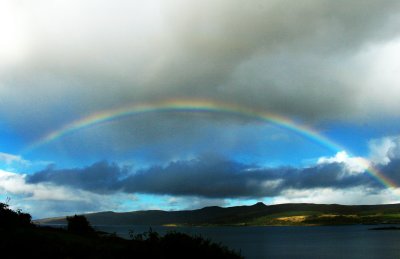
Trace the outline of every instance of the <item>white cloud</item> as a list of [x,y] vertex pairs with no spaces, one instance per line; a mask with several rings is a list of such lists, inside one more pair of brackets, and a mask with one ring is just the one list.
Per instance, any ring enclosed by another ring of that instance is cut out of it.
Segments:
[[26,160],[21,156],[7,153],[0,152],[0,169],[2,169],[8,171],[15,172],[23,170],[33,165],[30,161]]
[[22,11],[15,5],[9,1],[0,1],[0,66],[0,70],[4,69],[4,68],[9,66],[13,66],[25,59],[28,54],[27,37],[28,32],[26,29],[26,20]]
[[51,161],[37,160],[28,160],[26,159],[22,156],[8,153],[0,152],[0,169],[10,172],[19,173],[24,172],[24,173],[28,172],[32,172],[40,170],[43,170],[41,169],[53,163]]
[[370,162],[366,159],[362,157],[352,157],[348,155],[346,151],[340,151],[333,157],[322,157],[318,159],[317,164],[341,163],[343,163],[344,164],[346,168],[348,173],[352,174],[361,173],[365,172],[368,169]]
[[391,160],[400,158],[400,136],[389,136],[387,137],[380,138],[378,139],[374,139],[369,142],[370,156],[371,161],[372,161],[377,164],[387,165]]
[[5,171],[0,169],[0,194],[11,198],[10,203],[12,209],[21,209],[25,212],[30,213],[34,218],[38,218],[69,215],[79,213],[85,213],[109,210],[119,210],[123,202],[128,199],[132,199],[133,195],[123,195],[119,194],[113,195],[102,195],[77,189],[54,185],[46,183],[31,184],[26,182],[26,175]]
[[93,198],[95,194],[78,190],[73,190],[65,187],[48,184],[38,183],[40,184],[33,184],[27,183],[25,179],[26,175],[0,170],[0,189],[6,193],[12,195],[21,195],[25,196],[29,200],[41,200],[72,201],[88,201],[92,196]]
[[364,107],[368,107],[369,111],[369,116],[380,116],[384,113],[388,113],[394,115],[398,115],[398,111],[400,108],[400,103],[395,98],[400,95],[400,81],[399,77],[400,69],[400,36],[392,40],[380,42],[376,44],[369,44],[354,57],[354,69],[359,71],[360,76],[352,80],[354,85],[360,85],[355,89],[364,90],[355,92],[355,101],[359,103],[359,108]]
[[292,203],[303,203],[344,204],[350,205],[359,204],[379,204],[400,203],[400,188],[392,189],[384,189],[380,191],[373,190],[363,187],[355,187],[353,188],[342,189],[324,188],[319,188],[304,190],[289,189],[282,192],[280,196],[272,198],[271,204]]
[[29,164],[30,163],[26,160],[25,160],[20,156],[7,153],[0,152],[0,163],[6,163],[4,164],[9,165],[13,163]]

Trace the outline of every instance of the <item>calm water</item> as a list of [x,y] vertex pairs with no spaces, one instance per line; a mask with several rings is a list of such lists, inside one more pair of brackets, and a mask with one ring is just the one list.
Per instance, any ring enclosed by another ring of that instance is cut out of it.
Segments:
[[[199,235],[211,239],[215,242],[221,242],[229,247],[241,252],[245,257],[250,259],[259,258],[308,258],[364,258],[400,258],[400,231],[396,230],[374,231],[368,230],[371,226],[320,226],[318,227],[153,227],[153,229],[161,234],[164,234],[169,231],[177,231],[195,235]],[[133,229],[137,234],[148,230],[150,228],[143,226],[97,226],[96,229],[108,232],[113,232],[122,237],[129,238],[128,230]]]

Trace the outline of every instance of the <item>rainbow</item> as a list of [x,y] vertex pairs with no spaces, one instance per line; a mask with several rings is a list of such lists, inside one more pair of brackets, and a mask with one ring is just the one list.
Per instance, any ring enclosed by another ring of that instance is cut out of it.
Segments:
[[[241,116],[273,124],[281,128],[288,130],[330,149],[335,152],[346,150],[336,143],[327,138],[311,128],[297,123],[289,119],[279,115],[259,110],[228,103],[218,101],[206,100],[187,100],[173,99],[171,100],[162,101],[151,103],[140,103],[119,108],[106,110],[94,113],[90,115],[71,122],[58,129],[51,132],[42,137],[25,148],[23,153],[30,152],[42,146],[57,140],[69,134],[101,124],[118,120],[141,114],[160,112],[193,112],[197,113],[202,112],[224,114],[234,116]],[[365,164],[368,172],[380,182],[387,187],[396,187],[395,183],[386,177],[370,164]]]
[[206,100],[168,100],[166,101],[151,103],[143,103],[126,106],[121,108],[106,110],[94,113],[90,115],[71,122],[58,129],[47,134],[29,145],[24,151],[28,151],[36,149],[51,142],[55,141],[69,134],[104,123],[118,120],[140,114],[159,112],[204,112],[217,113],[244,117],[271,123],[280,127],[296,133],[336,152],[344,149],[311,128],[297,124],[285,117],[266,112],[226,103]]
[[366,169],[366,171],[376,179],[383,185],[390,188],[397,188],[397,184],[394,181],[387,177],[383,174],[370,162],[365,160],[366,161],[360,161],[360,162]]

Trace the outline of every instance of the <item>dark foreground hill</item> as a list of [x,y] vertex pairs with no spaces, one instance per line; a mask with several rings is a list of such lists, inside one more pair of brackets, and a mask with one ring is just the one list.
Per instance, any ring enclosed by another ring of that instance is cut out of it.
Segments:
[[31,223],[31,219],[29,214],[11,210],[7,205],[0,203],[0,258],[153,258],[157,259],[194,258],[198,259],[209,258],[244,258],[220,244],[215,244],[208,240],[201,237],[193,237],[182,233],[172,232],[162,236],[150,230],[145,233],[132,236],[130,240],[120,238],[110,234],[95,232],[89,225],[84,216],[79,216],[69,217],[68,229],[61,229],[46,227],[38,227]]
[[201,237],[194,237],[180,233],[171,233],[161,236],[154,232],[149,232],[134,240],[128,240],[113,236],[85,235],[80,235],[75,233],[71,233],[66,230],[46,227],[35,227],[31,228],[0,229],[0,240],[1,258],[160,258],[164,259],[168,258],[172,259],[179,258],[196,258],[200,259],[207,258],[242,258],[240,255],[219,244],[214,243]]
[[[190,225],[201,226],[224,225],[252,225],[256,226],[265,225],[324,225],[347,224],[369,224],[400,223],[400,204],[374,205],[354,205],[322,204],[309,204],[305,203],[295,204],[266,205],[262,203],[258,203],[251,206],[240,206],[224,208],[215,206],[197,210],[175,211],[163,211],[159,210],[139,211],[119,213],[109,211],[89,214],[85,215],[92,225]],[[65,218],[51,218],[47,219],[38,220],[37,223],[51,224],[66,224]]]

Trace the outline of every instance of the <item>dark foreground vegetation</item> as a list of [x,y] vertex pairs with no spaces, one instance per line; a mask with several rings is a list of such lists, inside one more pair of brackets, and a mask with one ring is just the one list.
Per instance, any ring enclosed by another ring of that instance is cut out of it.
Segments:
[[211,258],[244,258],[220,244],[213,243],[209,240],[199,237],[193,237],[182,233],[172,232],[162,236],[150,229],[148,232],[140,234],[131,233],[131,240],[122,239],[111,234],[96,232],[90,225],[84,216],[75,216],[67,218],[68,225],[67,229],[58,229],[47,227],[39,227],[31,223],[31,217],[29,214],[11,210],[6,204],[0,203],[0,247],[1,251],[0,258],[23,258],[27,257],[40,258]]

